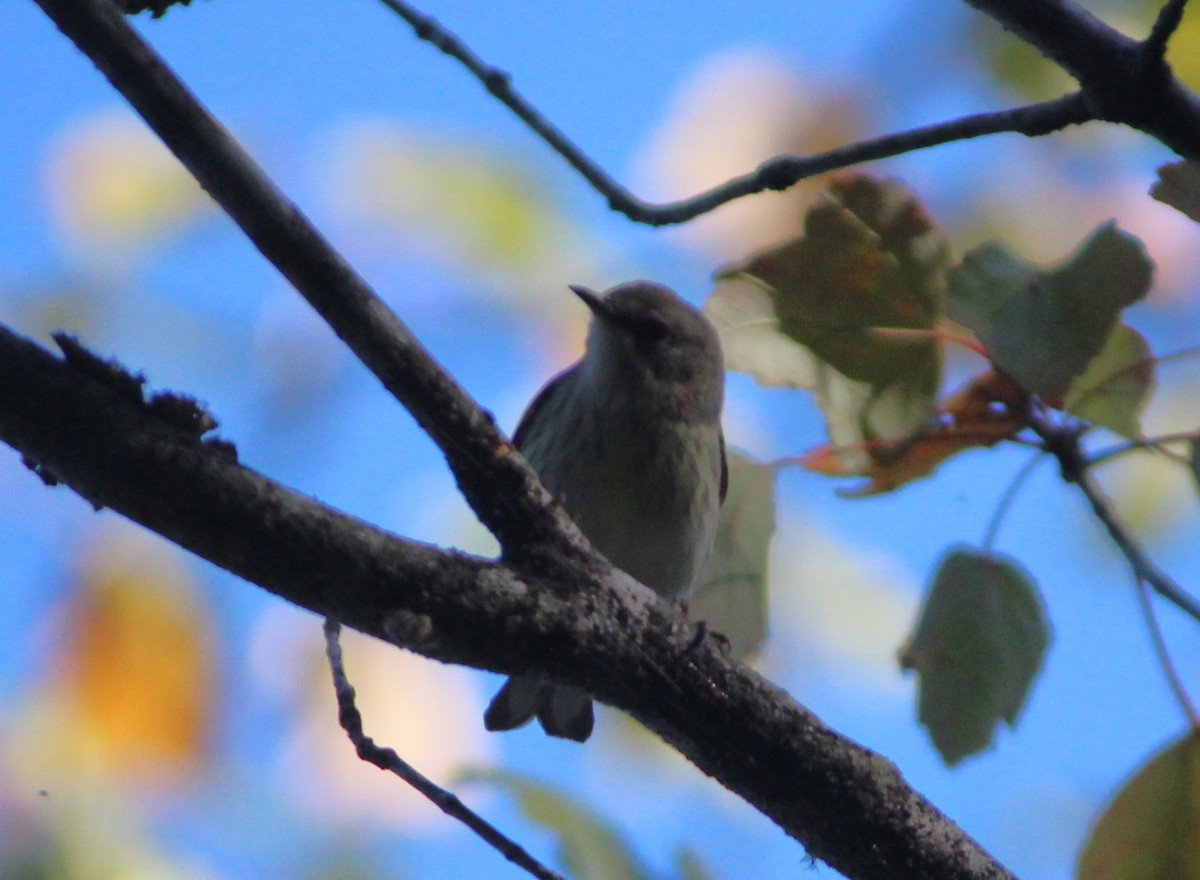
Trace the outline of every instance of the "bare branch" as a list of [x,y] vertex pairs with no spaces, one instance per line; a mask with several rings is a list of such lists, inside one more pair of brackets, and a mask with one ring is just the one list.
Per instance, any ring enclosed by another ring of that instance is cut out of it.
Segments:
[[1167,574],[1157,567],[1112,511],[1107,499],[1090,474],[1085,469],[1079,476],[1078,483],[1094,512],[1137,576],[1145,581],[1161,596],[1174,604],[1196,620],[1200,622],[1200,602],[1184,590]]
[[393,395],[400,400],[443,451],[463,493],[480,519],[496,536],[507,553],[518,554],[557,545],[558,555],[582,555],[586,544],[571,521],[550,499],[524,460],[481,408],[453,381],[399,319],[209,113],[107,0],[39,0],[39,5],[97,66],[257,247],[294,286]]
[[1143,44],[1114,29],[1069,0],[966,0],[970,5],[986,13],[1062,67],[1079,82],[1092,117],[1124,124],[1153,136],[1184,158],[1200,162],[1200,100],[1175,77],[1165,62],[1149,63]]
[[401,758],[395,750],[379,746],[364,732],[362,717],[356,705],[355,692],[345,672],[339,636],[341,627],[334,619],[326,618],[324,628],[326,652],[332,675],[339,713],[339,721],[361,759],[397,776],[411,786],[449,816],[463,823],[508,860],[541,880],[564,880],[562,876],[544,866],[524,849],[466,806],[457,796],[434,783]]
[[1135,576],[1145,581],[1161,596],[1200,622],[1200,602],[1184,590],[1168,575],[1157,567],[1113,512],[1107,499],[1092,475],[1080,444],[1079,432],[1074,427],[1060,428],[1045,424],[1040,418],[1030,418],[1030,426],[1044,442],[1046,451],[1057,459],[1064,479],[1079,486],[1096,516],[1129,564]]
[[656,227],[684,223],[738,198],[770,190],[784,190],[804,179],[837,169],[944,144],[997,133],[1016,132],[1033,138],[1093,119],[1079,92],[1042,103],[995,112],[982,113],[868,140],[807,157],[779,156],[762,163],[757,169],[688,199],[660,204],[643,201],[615,180],[513,87],[510,75],[480,58],[455,34],[402,0],[380,0],[412,26],[417,37],[428,42],[463,65],[492,94],[586,179],[608,201],[609,207],[635,221]]
[[1146,63],[1161,64],[1165,56],[1170,38],[1175,32],[1182,20],[1187,0],[1168,0],[1160,10],[1150,33],[1142,45],[1143,56]]

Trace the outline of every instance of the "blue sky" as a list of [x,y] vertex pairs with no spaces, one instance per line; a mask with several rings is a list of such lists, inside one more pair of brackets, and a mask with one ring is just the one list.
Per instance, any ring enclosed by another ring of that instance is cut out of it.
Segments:
[[[626,272],[664,279],[699,304],[719,259],[683,235],[631,227],[466,75],[376,3],[197,2],[139,27],[200,96],[361,269],[453,373],[510,428],[533,390],[577,353],[582,317],[573,313],[566,283],[601,284]],[[911,782],[1024,878],[1066,877],[1088,823],[1123,777],[1184,725],[1155,664],[1123,564],[1048,462],[1027,483],[1002,528],[998,547],[1020,558],[1042,585],[1056,640],[1018,730],[1000,732],[996,749],[951,771],[942,765],[914,720],[913,685],[890,662],[916,608],[925,574],[953,541],[979,542],[993,509],[1029,453],[1002,449],[956,459],[930,480],[877,500],[839,500],[830,480],[792,470],[782,472],[772,594],[776,616],[761,668],[829,723],[894,760]],[[286,483],[405,535],[482,547],[433,447],[365,372],[350,360],[226,220],[209,211],[125,262],[79,248],[48,206],[48,171],[67,134],[99,116],[123,116],[123,102],[31,2],[10,8],[0,52],[0,196],[0,321],[30,333],[54,319],[149,375],[152,386],[191,392],[209,403],[247,462]],[[761,53],[784,64],[813,91],[862,105],[866,130],[881,132],[1017,102],[981,72],[961,33],[972,12],[959,3],[651,3],[587,1],[568,4],[445,2],[425,8],[490,61],[512,73],[517,87],[618,179],[634,179],[657,130],[696,70],[724,53]],[[304,714],[264,683],[259,652],[274,644],[276,601],[193,559],[182,563],[200,585],[222,643],[221,778],[171,809],[143,808],[146,836],[164,856],[215,877],[286,876],[347,851],[385,877],[520,876],[445,820],[348,830],[328,818],[315,833],[276,779],[253,777],[257,767],[275,766]],[[1063,256],[1070,247],[1035,230],[1057,224],[1064,241],[1077,241],[1097,221],[1111,215],[1143,236],[1166,288],[1133,318],[1162,351],[1184,346],[1197,313],[1190,274],[1196,233],[1142,196],[1166,152],[1135,136],[1087,131],[1043,144],[1010,137],[948,147],[871,168],[905,178],[947,224],[957,247],[1027,223],[1032,244]],[[833,876],[807,867],[796,844],[699,774],[641,740],[608,711],[588,747],[548,742],[533,730],[491,739],[480,754],[568,790],[615,820],[653,867],[666,873],[678,845],[696,848],[718,876]],[[472,156],[498,156],[541,189],[533,199],[557,221],[550,269],[497,272],[462,265],[434,231],[349,214],[335,192],[355,175],[344,160],[348,134],[369,125],[426,146],[421,161],[433,163],[439,144],[465,144]],[[69,592],[71,561],[99,518],[65,490],[46,491],[11,452],[0,457],[0,556],[7,570],[8,613],[0,617],[0,732],[13,725],[46,668],[56,606]],[[796,453],[823,440],[816,408],[801,394],[762,390],[738,375],[730,378],[729,436],[762,459]],[[1132,471],[1109,484],[1148,530],[1150,551],[1185,584],[1197,582],[1195,499],[1172,478]],[[486,813],[548,860],[553,846],[503,799],[482,799]],[[1195,680],[1195,624],[1164,608],[1163,622],[1185,680]],[[79,307],[60,311],[42,308],[52,292],[77,287]],[[285,626],[302,633],[319,650],[319,624],[295,614]],[[1154,414],[1171,425],[1188,398],[1176,392]],[[465,692],[486,695],[497,679],[470,672]]]

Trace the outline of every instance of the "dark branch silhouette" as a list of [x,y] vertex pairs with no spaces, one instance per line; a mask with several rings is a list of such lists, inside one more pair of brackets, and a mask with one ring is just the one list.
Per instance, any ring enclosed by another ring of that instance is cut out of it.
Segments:
[[1076,93],[1053,100],[1008,110],[978,114],[868,140],[807,157],[780,156],[764,161],[757,169],[690,198],[663,204],[644,202],[615,180],[513,87],[509,74],[481,59],[455,34],[402,0],[380,0],[413,27],[415,35],[461,63],[493,95],[574,168],[608,203],[610,208],[637,222],[657,227],[687,222],[735,199],[770,190],[785,190],[802,180],[826,172],[947,143],[1003,132],[1039,136],[1093,119],[1081,94]]
[[990,15],[1010,31],[1039,50],[1078,81],[1092,117],[1126,125],[1149,134],[1187,160],[1200,161],[1200,99],[1176,78],[1162,57],[1162,45],[1170,28],[1165,26],[1152,32],[1152,41],[1142,43],[1119,32],[1069,0],[966,0],[970,5]]
[[346,674],[339,637],[341,628],[338,622],[326,617],[324,628],[327,656],[331,671],[338,708],[339,721],[361,759],[402,779],[449,816],[463,823],[508,860],[541,880],[564,880],[562,876],[544,866],[521,847],[469,808],[455,795],[437,785],[405,761],[391,748],[380,747],[364,732],[362,716],[357,707],[355,691]]
[[1181,23],[1187,0],[1168,0],[1160,10],[1150,33],[1143,44],[1142,49],[1143,54],[1148,63],[1161,63],[1165,56],[1169,40]]
[[1117,517],[1089,469],[1094,462],[1088,462],[1080,443],[1080,430],[1075,426],[1060,427],[1047,424],[1042,418],[1030,417],[1029,424],[1043,441],[1045,450],[1057,460],[1064,480],[1079,486],[1096,517],[1105,528],[1113,542],[1125,557],[1135,576],[1151,586],[1156,592],[1200,623],[1200,602],[1184,590],[1153,562]]

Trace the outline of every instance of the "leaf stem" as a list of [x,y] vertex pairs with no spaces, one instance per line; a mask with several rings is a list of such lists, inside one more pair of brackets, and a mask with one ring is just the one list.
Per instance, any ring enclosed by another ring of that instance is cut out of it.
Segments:
[[990,520],[982,542],[982,550],[987,554],[991,555],[1000,524],[1014,501],[1017,494],[1022,486],[1046,453],[1043,452],[1029,459],[1016,474],[1007,488]]
[[1200,734],[1200,717],[1182,682],[1177,669],[1170,656],[1158,619],[1154,612],[1146,581],[1135,573],[1135,590],[1141,610],[1149,631],[1156,655],[1176,700],[1185,714],[1194,733]]
[[1118,445],[1096,453],[1087,459],[1084,466],[1090,469],[1109,462],[1130,452],[1147,449],[1160,453],[1182,464],[1187,464],[1187,456],[1166,448],[1166,444],[1200,439],[1200,428],[1189,431],[1172,433],[1150,438],[1143,438]]

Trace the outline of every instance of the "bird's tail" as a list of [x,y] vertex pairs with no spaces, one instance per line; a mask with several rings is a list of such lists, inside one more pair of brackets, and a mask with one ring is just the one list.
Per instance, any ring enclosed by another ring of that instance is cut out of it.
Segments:
[[510,730],[522,726],[536,716],[548,735],[583,742],[591,735],[594,723],[592,701],[588,694],[577,688],[561,685],[553,685],[534,678],[513,676],[504,685],[493,699],[484,714],[485,727],[490,731]]

